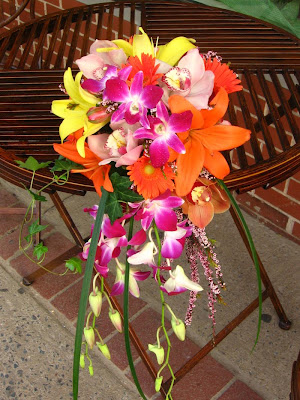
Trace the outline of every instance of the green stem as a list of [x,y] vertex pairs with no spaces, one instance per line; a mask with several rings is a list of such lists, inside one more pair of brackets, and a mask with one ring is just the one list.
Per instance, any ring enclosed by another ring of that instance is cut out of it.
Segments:
[[85,316],[87,306],[89,289],[91,281],[94,263],[97,248],[104,212],[107,199],[109,193],[102,187],[102,196],[100,199],[99,206],[95,223],[88,256],[83,282],[81,293],[80,303],[79,307],[76,331],[74,352],[73,367],[73,400],[77,400],[78,398],[79,372],[79,368],[82,338]]
[[253,240],[250,232],[246,222],[240,209],[236,201],[224,182],[221,180],[217,179],[218,184],[224,189],[230,200],[232,206],[236,212],[239,218],[248,241],[256,271],[258,284],[258,288],[259,310],[258,323],[256,339],[252,351],[253,351],[258,341],[261,327],[262,305],[262,291],[260,271],[259,263],[257,254]]
[[[125,279],[124,282],[124,330],[125,344],[128,361],[130,367],[131,373],[138,391],[143,399],[147,400],[145,396],[139,383],[134,365],[133,360],[130,344],[129,327],[129,283],[130,269],[128,259],[126,255]],[[131,216],[128,237],[128,242],[132,238],[133,228],[133,224],[134,220]],[[131,247],[129,244],[127,247],[127,252]]]
[[[166,395],[166,400],[170,399],[172,387],[173,387],[175,379],[176,379],[173,371],[170,364],[169,363],[169,359],[171,347],[171,343],[166,329],[164,319],[165,321],[165,308],[166,304],[164,299],[164,295],[161,289],[160,292],[161,302],[162,306],[161,319],[162,330],[163,329],[167,344],[167,350],[166,357],[165,361],[159,370],[157,374],[158,377],[166,366],[169,368],[172,378],[171,384],[168,391]],[[156,224],[154,221],[153,225],[158,247],[158,260],[157,265],[160,266],[161,264],[161,242]],[[160,273],[158,268],[156,276],[160,287],[162,284],[160,277]]]

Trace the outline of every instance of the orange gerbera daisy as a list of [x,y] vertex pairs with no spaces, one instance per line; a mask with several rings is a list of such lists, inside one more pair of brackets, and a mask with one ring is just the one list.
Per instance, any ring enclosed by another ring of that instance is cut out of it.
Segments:
[[161,168],[157,168],[153,167],[151,163],[150,158],[146,156],[141,156],[132,166],[128,166],[127,169],[129,170],[128,174],[132,182],[136,185],[138,193],[142,195],[145,199],[149,199],[154,198],[164,193],[168,189],[172,191],[174,188],[174,184],[173,180],[175,177],[175,175],[171,168],[168,164]]
[[213,94],[217,94],[220,88],[223,87],[227,93],[231,93],[242,90],[243,86],[240,85],[241,81],[234,72],[230,69],[228,65],[219,61],[215,57],[213,60],[209,57],[208,59],[203,58],[205,66],[205,70],[211,70],[215,76]]
[[103,165],[99,166],[99,162],[103,160],[97,156],[89,149],[87,144],[85,144],[85,158],[81,157],[78,153],[76,145],[77,140],[74,136],[70,135],[65,143],[61,144],[54,144],[54,149],[56,152],[70,160],[82,165],[86,169],[78,170],[72,170],[71,172],[84,174],[88,178],[92,180],[96,190],[100,197],[102,196],[101,187],[103,186],[108,192],[113,192],[113,188],[109,177],[110,165]]
[[190,192],[203,167],[203,166],[217,178],[222,179],[230,172],[229,166],[220,151],[227,150],[237,147],[249,140],[251,131],[235,126],[218,124],[223,117],[228,107],[228,95],[225,89],[221,88],[217,95],[210,104],[213,108],[210,110],[198,110],[182,96],[174,95],[169,98],[169,107],[173,113],[180,113],[189,110],[193,113],[193,117],[191,127],[189,131],[177,134],[185,145],[186,154],[176,154],[171,160],[176,159],[177,173],[175,180],[176,191],[179,196],[185,196]]
[[128,62],[133,68],[132,69],[128,79],[130,81],[133,79],[137,72],[143,71],[144,77],[143,86],[152,85],[157,85],[157,80],[164,75],[155,73],[159,67],[158,63],[155,67],[155,58],[151,55],[142,53],[141,56],[141,61],[138,56],[133,56],[129,57]]

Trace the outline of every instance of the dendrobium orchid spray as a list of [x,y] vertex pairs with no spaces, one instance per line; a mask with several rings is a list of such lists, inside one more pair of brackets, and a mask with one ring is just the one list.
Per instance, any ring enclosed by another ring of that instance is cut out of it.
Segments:
[[[89,351],[96,345],[106,358],[110,359],[110,351],[95,326],[96,318],[101,318],[101,302],[105,296],[109,305],[109,318],[119,333],[124,329],[129,364],[141,397],[145,398],[136,376],[131,355],[128,332],[128,293],[136,297],[140,296],[139,282],[153,278],[157,284],[157,292],[161,299],[162,313],[169,312],[173,332],[181,341],[185,341],[186,325],[190,325],[198,293],[203,290],[198,265],[202,265],[207,283],[208,305],[213,326],[215,322],[215,302],[221,299],[221,290],[224,286],[223,275],[212,241],[207,238],[205,228],[212,220],[215,213],[223,213],[230,208],[230,199],[222,180],[229,172],[229,167],[221,152],[241,145],[249,139],[251,131],[235,126],[223,119],[228,107],[228,94],[243,89],[237,76],[215,53],[202,54],[192,38],[177,37],[165,45],[156,45],[142,29],[129,40],[96,40],[90,49],[90,54],[76,61],[80,70],[74,80],[70,67],[64,74],[64,90],[70,99],[53,101],[52,112],[63,119],[59,129],[62,144],[54,144],[55,152],[80,165],[71,172],[81,173],[92,180],[100,199],[99,206],[84,209],[95,219],[91,239],[84,246],[81,258],[87,261],[77,329],[74,360],[74,398],[77,398],[79,363],[83,368],[88,362],[90,374],[94,374]],[[175,378],[169,360],[171,345],[163,319],[157,322],[157,334],[147,348],[156,355],[159,368],[154,389],[160,390],[165,371],[170,370],[173,379],[165,399],[172,399],[171,391]],[[168,304],[167,296],[179,294],[190,290],[190,298],[185,317],[176,315]],[[124,328],[119,312],[112,306],[111,297],[124,294]],[[116,277],[110,293],[105,292],[103,283],[110,271]],[[177,262],[185,249],[190,267],[190,272]],[[93,270],[95,270],[92,293],[88,293]],[[84,327],[84,316],[89,299],[90,310]],[[161,345],[161,339],[167,342],[167,353]],[[126,261],[120,261],[124,252]]]

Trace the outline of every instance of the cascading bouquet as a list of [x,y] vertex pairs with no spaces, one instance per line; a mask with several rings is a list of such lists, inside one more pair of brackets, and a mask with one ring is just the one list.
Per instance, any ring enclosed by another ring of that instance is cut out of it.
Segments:
[[[162,302],[162,312],[169,308],[173,331],[180,340],[185,340],[185,325],[190,324],[198,292],[203,290],[199,283],[198,262],[203,266],[208,285],[208,305],[214,326],[215,302],[221,299],[220,289],[224,286],[221,269],[211,240],[207,238],[205,228],[211,221],[215,213],[222,213],[229,209],[228,191],[222,180],[231,171],[221,152],[241,145],[249,139],[251,131],[235,126],[223,119],[228,106],[228,93],[243,89],[237,76],[215,53],[202,54],[192,39],[178,37],[163,46],[155,45],[141,28],[141,34],[135,35],[129,40],[96,40],[90,50],[90,54],[76,61],[80,70],[74,81],[70,68],[65,72],[63,90],[70,99],[53,101],[52,112],[63,119],[59,129],[62,144],[54,144],[55,152],[80,165],[74,172],[81,173],[92,180],[100,199],[99,206],[85,209],[96,219],[91,238],[84,247],[81,257],[87,261],[77,326],[74,361],[74,398],[77,398],[78,370],[88,359],[92,375],[93,369],[88,351],[96,344],[106,357],[110,358],[109,350],[95,326],[95,319],[100,316],[102,297],[106,296],[110,305],[109,316],[117,330],[123,331],[121,317],[111,304],[110,298],[124,293],[124,330],[129,362],[133,376],[141,396],[145,398],[136,376],[130,350],[128,331],[128,292],[138,298],[139,292],[138,282],[151,276],[155,279]],[[160,367],[154,387],[160,391],[165,367],[170,369],[169,356],[171,344],[163,321],[158,327],[156,344],[149,344],[149,350],[155,353]],[[176,295],[190,290],[190,301],[184,322],[176,316],[165,300],[165,295]],[[191,271],[190,276],[176,261],[185,249]],[[102,287],[110,271],[115,273],[115,283],[108,295]],[[160,342],[164,335],[168,350],[166,356]],[[92,292],[88,294],[93,268],[95,272]],[[91,309],[84,326],[85,315],[88,299]],[[126,249],[126,263],[120,260],[121,250]],[[174,378],[172,372],[173,380],[166,398],[170,399]],[[108,266],[113,259],[116,269]],[[125,229],[128,221],[129,225],[128,234]],[[84,340],[82,348],[82,332],[84,332]]]

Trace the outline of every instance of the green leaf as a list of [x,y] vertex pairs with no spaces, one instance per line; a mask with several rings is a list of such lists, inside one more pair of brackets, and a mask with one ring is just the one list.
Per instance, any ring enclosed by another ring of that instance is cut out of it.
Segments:
[[102,196],[100,200],[96,219],[93,231],[89,252],[88,259],[86,265],[83,281],[80,300],[77,322],[76,328],[75,343],[73,362],[73,400],[78,400],[79,371],[80,359],[84,323],[88,299],[89,289],[90,287],[93,269],[96,253],[105,207],[108,192],[102,188]]
[[117,218],[119,218],[123,215],[122,208],[118,200],[116,193],[114,192],[110,193],[109,191],[108,197],[105,208],[105,213],[108,214],[109,218],[112,224]]
[[68,259],[65,264],[68,269],[73,272],[76,271],[76,273],[81,273],[82,271],[82,260],[76,257],[71,257],[73,258]]
[[30,235],[33,235],[47,228],[49,226],[47,225],[39,225],[38,220],[34,221],[28,228],[28,231]]
[[39,195],[36,193],[35,193],[29,189],[27,187],[26,189],[35,200],[43,202],[47,201],[46,197],[41,195]]
[[70,171],[72,169],[83,169],[82,165],[76,163],[68,159],[64,158],[59,158],[55,160],[54,165],[51,169],[52,172],[66,171]]
[[35,246],[33,252],[33,254],[37,257],[38,261],[44,254],[48,252],[48,248],[42,244],[44,243],[42,242],[41,242]]
[[28,170],[35,171],[36,171],[40,169],[45,168],[50,164],[51,164],[51,161],[39,163],[34,157],[30,156],[29,156],[25,162],[19,160],[15,160],[16,163],[21,167]]

